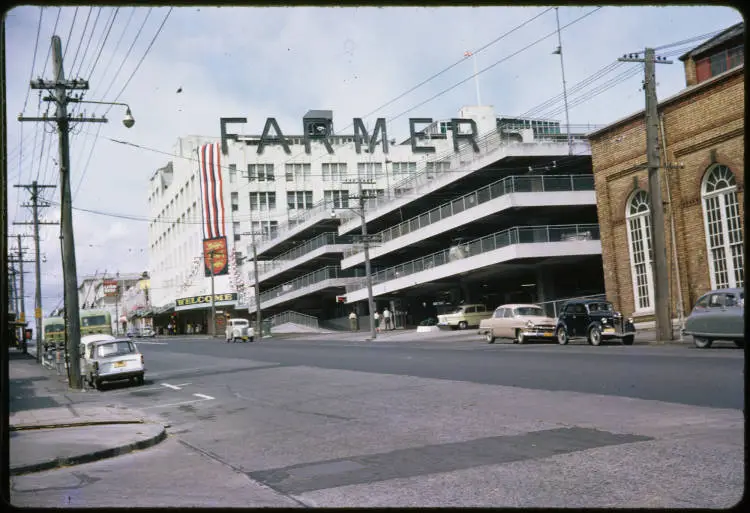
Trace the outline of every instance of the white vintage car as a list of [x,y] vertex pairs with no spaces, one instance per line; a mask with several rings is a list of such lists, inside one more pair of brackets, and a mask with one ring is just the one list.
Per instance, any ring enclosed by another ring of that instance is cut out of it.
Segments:
[[91,387],[99,389],[102,383],[114,381],[127,380],[134,384],[139,385],[143,383],[145,371],[145,363],[143,355],[139,352],[134,342],[128,338],[117,338],[113,336],[104,334],[82,336],[80,347],[81,376]]
[[228,319],[226,323],[225,336],[227,343],[241,341],[248,341],[253,342],[254,338],[254,329],[250,327],[250,323],[247,319],[235,318],[233,319]]
[[513,343],[522,344],[529,339],[554,341],[555,333],[556,319],[548,317],[540,306],[531,304],[508,304],[498,307],[490,318],[481,321],[478,332],[489,343],[494,343],[497,338],[512,339]]

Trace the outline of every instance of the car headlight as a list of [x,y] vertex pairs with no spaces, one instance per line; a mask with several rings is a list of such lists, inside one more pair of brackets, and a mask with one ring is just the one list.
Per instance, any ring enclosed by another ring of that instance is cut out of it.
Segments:
[[634,320],[632,319],[634,318],[630,317],[627,320],[628,322],[632,324]]
[[602,324],[606,324],[607,323],[607,319],[606,318],[602,318],[601,320]]

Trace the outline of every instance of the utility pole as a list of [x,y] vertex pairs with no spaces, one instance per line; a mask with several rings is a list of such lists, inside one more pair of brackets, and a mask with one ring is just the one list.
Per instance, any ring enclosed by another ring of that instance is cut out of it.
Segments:
[[55,121],[58,127],[61,198],[61,222],[62,254],[64,274],[65,312],[66,322],[69,386],[74,389],[82,389],[79,354],[80,332],[79,304],[77,290],[77,279],[70,184],[69,125],[70,121],[81,122],[106,122],[106,118],[70,118],[67,112],[67,105],[70,99],[65,92],[70,89],[89,89],[88,82],[80,79],[66,80],[64,75],[62,46],[59,36],[54,35],[52,39],[52,51],[54,78],[51,82],[40,79],[31,81],[30,88],[37,89],[54,90],[54,95],[44,99],[56,102],[56,113],[54,119],[43,117],[18,117],[19,121]]
[[214,256],[215,250],[211,249],[209,252],[211,284],[211,334],[215,339],[217,334],[216,331],[215,304],[215,284],[214,280],[215,276],[214,271]]
[[645,48],[643,59],[637,54],[625,55],[617,60],[624,62],[645,62],[645,76],[643,84],[645,93],[645,113],[647,156],[651,230],[653,253],[652,264],[654,280],[654,306],[656,322],[656,337],[658,341],[671,341],[673,336],[670,307],[670,294],[666,248],[664,206],[661,190],[661,178],[659,144],[659,126],[658,103],[656,92],[655,63],[668,64],[673,62],[661,57],[656,57],[654,48]]
[[244,232],[240,235],[251,235],[251,243],[253,254],[254,278],[254,291],[256,310],[256,319],[257,333],[254,333],[256,339],[261,339],[263,334],[262,331],[262,316],[260,297],[259,275],[258,268],[257,251],[255,237],[257,235],[261,235],[263,234],[252,231],[250,232]]
[[33,215],[33,223],[26,223],[14,222],[13,225],[20,225],[33,224],[34,228],[35,252],[35,275],[36,279],[35,300],[36,339],[37,357],[37,362],[42,364],[42,343],[43,339],[42,316],[41,279],[41,268],[40,251],[39,224],[60,224],[56,222],[40,222],[38,211],[39,207],[48,207],[49,203],[39,204],[39,189],[50,188],[55,188],[55,185],[49,185],[39,184],[34,180],[31,185],[15,185],[15,187],[21,187],[30,188],[32,205],[24,204],[22,206],[31,206]]
[[[16,310],[18,313],[17,322],[26,323],[25,312],[25,298],[24,275],[29,273],[23,270],[23,263],[32,263],[32,260],[24,260],[24,256],[23,252],[28,249],[21,246],[21,239],[24,237],[30,237],[26,235],[17,234],[18,247],[18,253],[16,258],[9,256],[8,260],[9,264],[19,264],[19,270],[14,272],[14,276],[19,276],[19,281],[16,283],[14,278],[14,284],[16,287],[16,299],[17,303]],[[23,352],[26,353],[26,346],[25,332],[22,328],[21,333],[21,338],[19,339],[22,343]]]
[[[374,340],[377,338],[377,333],[374,316],[376,311],[373,293],[371,266],[369,247],[370,237],[368,234],[365,216],[365,207],[366,201],[371,196],[364,196],[362,186],[363,180],[359,177],[356,182],[358,187],[358,194],[357,198],[359,203],[359,209],[355,211],[361,217],[361,236],[363,244],[365,263],[365,267],[366,281],[368,293],[368,306],[370,317],[370,323],[371,339]],[[373,183],[369,179],[366,183]],[[346,183],[351,183],[351,181],[346,181]]]

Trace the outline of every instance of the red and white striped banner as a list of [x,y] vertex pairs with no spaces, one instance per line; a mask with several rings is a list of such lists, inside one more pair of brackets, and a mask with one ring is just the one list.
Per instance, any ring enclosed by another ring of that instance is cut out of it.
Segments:
[[220,149],[219,143],[204,144],[199,149],[199,168],[201,188],[201,202],[204,239],[211,239],[225,236],[225,216],[223,198],[223,188],[221,168]]

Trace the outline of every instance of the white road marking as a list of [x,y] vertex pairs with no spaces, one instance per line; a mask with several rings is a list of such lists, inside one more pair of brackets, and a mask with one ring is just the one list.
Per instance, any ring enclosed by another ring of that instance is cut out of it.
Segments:
[[155,345],[168,345],[168,343],[166,342],[160,342],[142,341],[136,341],[136,345],[144,344]]
[[190,383],[181,383],[183,384],[174,385],[180,387],[186,386],[192,384]]
[[198,399],[174,403],[154,405],[138,408],[141,409],[164,408],[183,405],[206,401],[214,398],[208,399]]
[[199,397],[206,400],[213,400],[214,398],[210,396],[202,394],[196,393],[192,394],[197,397]]
[[160,385],[176,390],[181,390],[181,387],[179,386],[169,384],[165,383],[163,383]]

